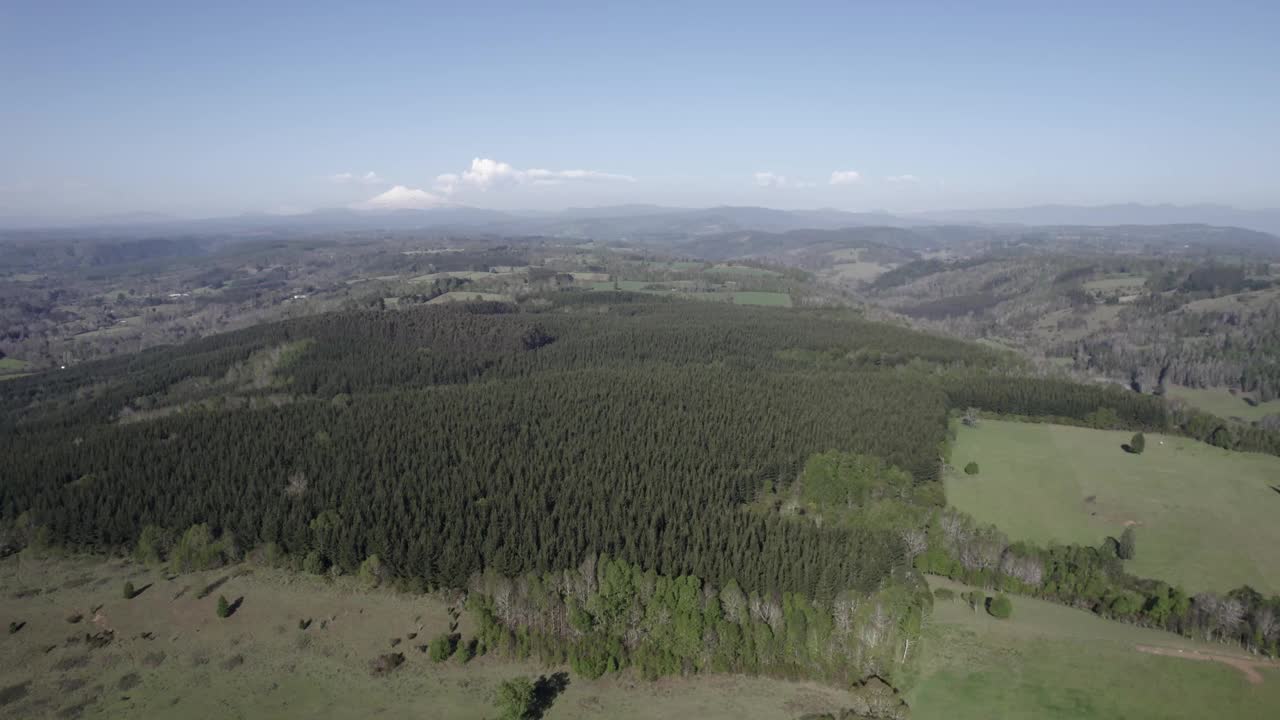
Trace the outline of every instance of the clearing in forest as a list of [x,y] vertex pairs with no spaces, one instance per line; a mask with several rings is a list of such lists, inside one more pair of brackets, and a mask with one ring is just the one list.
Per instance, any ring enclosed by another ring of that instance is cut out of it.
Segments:
[[1191,406],[1224,418],[1236,418],[1246,421],[1255,421],[1272,414],[1280,415],[1280,400],[1260,402],[1251,394],[1234,394],[1225,388],[1192,388],[1174,385],[1167,388],[1167,396],[1174,399],[1186,401]]
[[[1218,662],[1188,662],[1182,657],[1208,655],[1247,660],[1243,652],[1230,646],[1197,642],[1174,634],[1103,619],[1091,613],[1036,599],[1013,596],[1013,616],[1000,621],[958,599],[936,601],[926,626],[920,678],[907,694],[915,720],[986,720],[990,718],[1134,719],[1273,718],[1280,703],[1280,668],[1253,666],[1263,682],[1253,683],[1237,667]],[[930,585],[960,592],[968,588],[943,579],[929,577]],[[1138,646],[1166,648],[1174,657],[1142,652]]]
[[1108,536],[1119,537],[1126,527],[1136,528],[1137,556],[1125,564],[1130,573],[1179,585],[1189,592],[1209,590],[1222,592],[1247,583],[1263,593],[1280,592],[1280,525],[1273,521],[1280,508],[1280,457],[1228,451],[1180,437],[1147,434],[1145,452],[1137,456],[1120,449],[1133,433],[1053,425],[986,420],[976,428],[960,427],[950,461],[956,469],[976,460],[980,474],[949,473],[945,483],[949,502],[982,522],[993,523],[1015,541],[1078,543],[1097,546]]

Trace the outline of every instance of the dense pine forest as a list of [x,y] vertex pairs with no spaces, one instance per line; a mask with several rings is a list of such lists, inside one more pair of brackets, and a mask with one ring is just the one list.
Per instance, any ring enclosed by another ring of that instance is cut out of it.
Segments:
[[[708,668],[832,678],[889,677],[905,662],[929,603],[916,572],[921,529],[944,504],[938,481],[951,414],[968,407],[1110,427],[1215,433],[1170,415],[1160,398],[1023,376],[1017,359],[979,346],[865,320],[850,310],[791,310],[660,300],[646,294],[567,292],[525,302],[353,310],[281,322],[6,382],[2,394],[0,513],[5,548],[37,543],[171,560],[179,569],[262,551],[306,572],[381,572],[415,588],[465,588],[470,583],[515,644],[601,671],[634,663],[650,675]],[[798,480],[810,457],[833,450],[858,454],[859,499],[889,497],[906,508],[895,521],[821,523],[761,508],[760,500]],[[630,588],[670,587],[672,610],[692,624],[685,645],[627,639],[647,612],[672,617],[642,593],[618,608],[599,598],[596,560]],[[522,601],[559,609],[539,621],[499,603],[517,587]],[[716,656],[731,635],[743,644]]]

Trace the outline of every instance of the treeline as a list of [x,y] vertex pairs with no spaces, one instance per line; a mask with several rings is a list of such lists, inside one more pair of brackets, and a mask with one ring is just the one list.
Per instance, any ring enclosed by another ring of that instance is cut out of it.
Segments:
[[478,634],[485,647],[518,658],[537,657],[546,664],[569,664],[577,674],[592,678],[633,666],[645,678],[704,672],[760,674],[786,678],[818,678],[844,687],[869,676],[895,679],[917,659],[922,619],[933,603],[923,580],[904,576],[872,594],[843,592],[821,604],[801,593],[745,591],[733,578],[718,587],[695,576],[666,576],[604,555],[587,557],[579,567],[556,572],[509,578],[490,573],[472,579],[468,607],[477,618]]
[[956,509],[948,508],[935,512],[927,530],[928,550],[915,559],[916,567],[924,572],[942,575],[971,585],[1038,597],[1092,611],[1107,618],[1157,628],[1205,640],[1235,643],[1248,650],[1280,658],[1280,595],[1266,597],[1246,585],[1224,594],[1208,592],[1191,595],[1162,581],[1138,578],[1124,572],[1121,558],[1128,552],[1123,543],[1110,538],[1102,546],[1056,545],[1041,547],[1025,543],[1012,543],[993,526],[981,526]]
[[995,414],[1035,422],[1049,422],[1102,429],[1158,431],[1178,434],[1225,449],[1280,455],[1280,432],[1262,425],[1244,425],[1228,422],[1211,414],[1183,406],[1173,406],[1161,396],[1144,394],[1114,385],[1088,385],[1047,378],[1021,377],[1002,374],[958,371],[946,375],[941,382],[952,408],[973,407]]

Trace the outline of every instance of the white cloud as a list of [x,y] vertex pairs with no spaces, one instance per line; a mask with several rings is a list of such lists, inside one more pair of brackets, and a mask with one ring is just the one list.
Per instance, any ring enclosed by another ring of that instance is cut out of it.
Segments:
[[862,182],[862,175],[858,171],[850,170],[844,171],[836,171],[832,172],[829,181],[829,185],[843,185],[856,184]]
[[460,187],[469,187],[484,191],[499,187],[528,184],[535,185],[546,185],[572,181],[635,182],[633,176],[589,170],[575,169],[557,171],[537,168],[525,170],[518,169],[507,163],[487,158],[474,158],[469,168],[460,173],[447,173],[437,176],[433,188],[446,195],[454,194]]
[[909,174],[905,174],[901,175],[887,176],[886,180],[891,183],[906,184],[913,184],[921,182],[919,177]]
[[779,175],[772,172],[765,171],[754,173],[754,178],[755,184],[759,187],[783,187],[787,185],[787,177]]
[[801,180],[797,180],[771,172],[755,172],[753,176],[756,186],[764,188],[811,188],[815,186],[815,183]]
[[373,171],[369,171],[363,174],[357,174],[349,172],[338,173],[327,176],[328,181],[338,184],[382,185],[387,184],[387,181],[380,177]]
[[425,209],[452,206],[450,201],[435,194],[420,189],[397,185],[382,193],[355,206],[360,209],[383,210],[392,209]]

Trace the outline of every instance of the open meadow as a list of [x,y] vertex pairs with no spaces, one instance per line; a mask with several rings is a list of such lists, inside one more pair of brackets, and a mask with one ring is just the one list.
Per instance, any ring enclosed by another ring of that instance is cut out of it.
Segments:
[[[957,599],[937,601],[926,626],[923,666],[919,680],[906,695],[916,720],[956,720],[1002,718],[1085,720],[1097,718],[1147,718],[1200,720],[1206,718],[1273,718],[1280,707],[1280,667],[1226,646],[1197,643],[1173,634],[1110,621],[1084,611],[1029,598],[1013,597],[1013,617],[1002,621]],[[1222,662],[1187,659],[1211,654],[1234,660],[1252,669],[1253,680],[1240,668]],[[958,593],[966,587],[931,576],[930,586],[951,588]],[[1171,656],[1139,651],[1138,646],[1168,652]]]
[[[453,625],[446,598],[360,589],[351,577],[334,581],[244,565],[173,577],[142,566],[97,558],[21,561],[12,556],[0,563],[0,622],[21,626],[0,636],[0,718],[210,718],[366,718],[370,716],[477,719],[496,716],[492,695],[500,682],[518,676],[537,678],[568,670],[481,656],[464,663],[460,654],[437,664],[421,648]],[[555,718],[786,718],[838,709],[849,695],[837,689],[812,683],[722,675],[644,681],[626,672],[592,681],[573,675],[546,715]],[[403,665],[376,676],[369,665],[378,656],[403,652]],[[219,595],[240,606],[225,620],[215,615]],[[456,629],[465,644],[473,632],[464,612]],[[126,600],[121,588],[131,580],[139,594]],[[108,630],[111,640],[98,648]]]
[[1187,402],[1191,406],[1224,418],[1234,418],[1246,421],[1257,421],[1268,415],[1276,414],[1280,416],[1280,400],[1273,400],[1259,403],[1251,394],[1234,394],[1225,388],[1192,388],[1174,385],[1168,388],[1167,397]]
[[1274,521],[1280,506],[1280,457],[1228,451],[1181,437],[1149,434],[1144,454],[1134,455],[1120,449],[1132,434],[1056,425],[985,420],[976,428],[960,427],[950,460],[957,469],[974,460],[981,467],[978,475],[949,472],[945,486],[949,503],[984,523],[994,523],[1013,540],[1099,545],[1108,536],[1118,537],[1126,527],[1136,528],[1137,554],[1125,566],[1132,574],[1169,581],[1191,592],[1210,590],[1222,592],[1246,583],[1265,593],[1280,592],[1280,525]]

